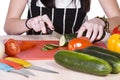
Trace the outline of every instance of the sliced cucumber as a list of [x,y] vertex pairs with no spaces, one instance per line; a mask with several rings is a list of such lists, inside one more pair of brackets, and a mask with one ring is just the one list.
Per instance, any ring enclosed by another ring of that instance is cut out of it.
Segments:
[[77,37],[77,34],[64,34],[66,35],[62,35],[59,41],[59,46],[66,46],[70,40]]
[[51,50],[59,47],[59,45],[55,44],[48,44],[44,45],[45,46],[41,49],[45,51],[47,50]]
[[[70,40],[77,37],[77,33],[72,34],[74,33],[70,34],[66,34],[62,35],[59,41],[59,46],[66,46]],[[102,36],[99,40],[94,40],[93,43],[96,42],[100,41],[101,40],[105,37],[106,33],[104,32]],[[83,34],[83,36],[85,36],[87,31],[86,30]]]

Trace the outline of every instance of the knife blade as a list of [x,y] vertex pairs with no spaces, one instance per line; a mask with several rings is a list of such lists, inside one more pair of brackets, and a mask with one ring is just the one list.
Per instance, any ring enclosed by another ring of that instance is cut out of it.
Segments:
[[58,74],[58,72],[47,69],[41,67],[35,66],[34,65],[26,68],[35,70],[39,71],[41,71],[45,72],[54,73]]
[[31,69],[45,72],[54,73],[58,74],[58,72],[54,71],[44,68],[33,65],[27,61],[25,61],[25,60],[12,57],[6,57],[5,60],[9,60],[17,63],[28,69]]
[[53,31],[52,34],[54,36],[58,39],[60,39],[61,35],[62,34],[57,33],[59,32]]
[[50,29],[51,28],[46,27],[47,34],[50,34],[54,36],[58,39],[60,39],[61,35],[61,34],[55,31]]

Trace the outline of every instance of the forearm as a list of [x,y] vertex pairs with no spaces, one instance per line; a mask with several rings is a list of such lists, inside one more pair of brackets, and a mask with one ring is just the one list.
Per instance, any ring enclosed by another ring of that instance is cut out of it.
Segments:
[[19,20],[21,19],[9,18],[11,19],[7,19],[4,27],[5,32],[9,35],[14,35],[21,34],[29,30],[26,26],[25,23],[26,19],[23,19]]
[[21,19],[21,16],[26,6],[28,0],[10,0],[10,2],[7,15],[6,17],[5,26],[4,24],[4,29],[7,34],[15,34],[13,35],[17,34],[21,34],[27,31],[28,30],[25,26],[25,21],[27,20]]
[[120,10],[118,5],[117,0],[99,0],[100,3],[102,7],[108,18],[111,18],[116,16],[120,16]]
[[109,23],[109,28],[112,33],[113,28],[114,28],[120,24],[120,16],[116,16],[116,17],[109,18],[107,19]]
[[104,42],[106,42],[110,36],[110,34],[112,34],[113,29],[120,24],[120,16],[115,16],[117,17],[107,18],[107,20],[109,23],[109,27],[110,33],[106,33],[106,35],[103,40],[102,38],[103,43]]
[[107,17],[107,19],[109,23],[109,28],[112,33],[113,28],[119,24],[120,24],[120,11],[119,6],[117,2],[117,0],[99,0],[100,3]]

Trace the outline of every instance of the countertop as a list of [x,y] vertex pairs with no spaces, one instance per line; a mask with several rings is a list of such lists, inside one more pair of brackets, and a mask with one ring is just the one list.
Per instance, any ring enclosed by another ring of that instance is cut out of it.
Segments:
[[[23,76],[13,73],[9,72],[5,72],[0,70],[0,80],[120,80],[120,73],[118,74],[110,74],[106,76],[105,77],[92,75],[80,72],[76,72],[65,68],[59,65],[53,60],[27,60],[30,62],[34,65],[38,66],[52,70],[59,72],[59,74],[50,73],[39,71],[38,71],[27,69],[36,75],[34,76],[29,76],[29,78],[27,78]],[[16,35],[13,35],[9,36],[0,36],[0,40],[3,40],[11,38],[21,40],[57,40],[59,39],[51,35],[43,35],[45,36],[41,35],[40,36],[34,35],[29,36],[25,35],[18,36]]]

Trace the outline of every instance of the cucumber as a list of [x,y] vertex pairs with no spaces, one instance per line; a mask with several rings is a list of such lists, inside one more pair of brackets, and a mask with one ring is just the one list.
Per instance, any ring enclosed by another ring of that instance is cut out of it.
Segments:
[[[65,34],[61,36],[59,42],[59,46],[66,46],[70,40],[77,37],[77,33],[73,33],[75,34]],[[102,37],[98,40],[92,41],[94,42],[92,43],[97,42],[103,39],[104,38],[106,33],[104,32]],[[86,34],[86,30],[83,34],[84,37]]]
[[77,37],[77,34],[65,34],[61,36],[59,42],[59,46],[66,46],[70,40]]
[[109,54],[105,54],[105,53],[94,50],[82,49],[84,50],[76,50],[76,51],[81,53],[81,52],[85,54],[89,54],[89,55],[97,57],[105,60],[109,63],[110,63],[110,64],[112,67],[112,72],[110,72],[115,74],[120,72],[120,60],[115,56]]
[[54,56],[54,58],[56,62],[57,63],[62,66],[74,71],[82,72],[90,74],[92,74],[100,76],[105,76],[109,74],[110,72],[111,74],[112,68],[108,62],[102,59],[92,56],[91,56],[87,54],[85,54],[78,52],[66,50],[60,50],[59,52],[58,50]]
[[98,51],[103,53],[112,55],[118,57],[120,61],[120,54],[116,52],[111,51],[107,49],[101,48],[103,47],[94,46],[90,46],[85,49]]
[[43,51],[52,50],[59,47],[59,45],[55,44],[48,44],[44,45],[44,47],[42,49]]

